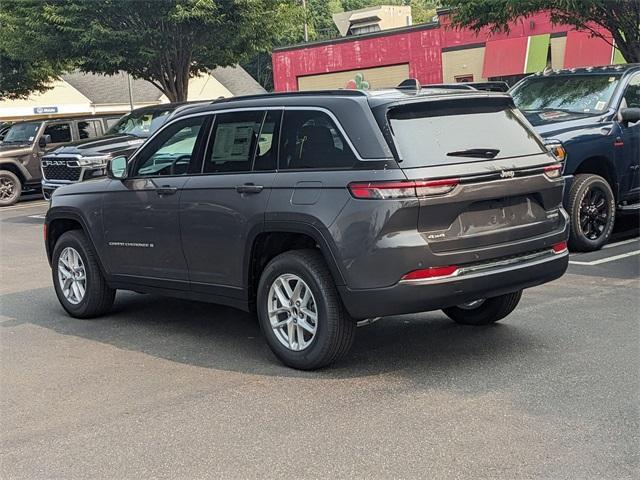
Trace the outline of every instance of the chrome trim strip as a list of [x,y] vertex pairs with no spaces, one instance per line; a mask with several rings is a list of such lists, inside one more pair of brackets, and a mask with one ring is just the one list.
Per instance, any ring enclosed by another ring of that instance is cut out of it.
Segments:
[[524,267],[536,265],[560,258],[568,255],[568,251],[556,253],[551,249],[538,252],[531,253],[516,257],[473,265],[459,267],[453,274],[447,276],[423,279],[409,280],[400,280],[397,284],[404,285],[429,285],[449,282],[461,279],[479,277],[477,276],[501,273]]
[[[149,137],[145,141],[128,159],[128,163],[135,162],[137,155],[147,145],[158,135],[171,125],[179,121],[190,118],[201,116],[214,116],[224,113],[230,113],[242,111],[259,111],[280,110],[284,111],[289,110],[303,110],[320,111],[327,114],[331,118],[349,146],[358,161],[367,161],[367,160],[361,157],[341,124],[333,113],[326,108],[314,106],[266,106],[264,107],[242,107],[222,109],[217,109],[189,114],[170,119],[159,129]],[[381,159],[371,159],[369,161],[379,160]],[[139,178],[137,177],[129,177],[132,178]]]

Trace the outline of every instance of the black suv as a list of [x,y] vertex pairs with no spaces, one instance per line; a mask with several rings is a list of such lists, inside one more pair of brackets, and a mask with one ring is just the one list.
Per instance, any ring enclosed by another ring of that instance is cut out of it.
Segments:
[[89,180],[106,175],[106,165],[108,160],[116,156],[129,156],[150,136],[167,121],[175,110],[185,103],[169,103],[136,109],[121,118],[99,138],[91,138],[68,144],[47,153],[41,160],[42,170],[42,190],[45,198],[50,199],[51,195],[58,187],[81,181]]
[[564,147],[567,156],[563,173],[566,179],[565,206],[571,217],[570,249],[578,251],[589,251],[601,248],[608,240],[612,232],[616,214],[637,214],[640,210],[640,64],[631,64],[544,72],[525,78],[510,90],[516,105],[524,114],[536,130],[552,148],[556,145]]
[[568,217],[562,207],[563,184],[560,165],[516,109],[510,96],[504,93],[418,89],[377,92],[335,91],[243,97],[185,109],[173,118],[127,160],[120,156],[109,161],[107,178],[60,188],[54,193],[45,224],[45,241],[58,299],[69,314],[82,319],[103,314],[112,306],[116,289],[156,293],[256,310],[269,347],[286,365],[309,370],[327,365],[345,354],[353,342],[356,320],[441,309],[456,322],[481,326],[502,319],[517,306],[523,289],[559,278],[567,268]]

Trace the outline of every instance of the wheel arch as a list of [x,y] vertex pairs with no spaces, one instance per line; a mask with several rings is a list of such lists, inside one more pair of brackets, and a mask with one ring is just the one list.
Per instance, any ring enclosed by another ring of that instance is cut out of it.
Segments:
[[248,244],[245,256],[245,274],[249,303],[254,303],[256,296],[258,283],[262,272],[268,263],[278,255],[287,251],[310,248],[319,250],[325,260],[336,285],[344,285],[345,281],[332,250],[325,236],[315,225],[299,222],[274,222],[256,234]]
[[574,171],[573,175],[586,174],[593,174],[598,175],[604,178],[610,186],[616,200],[618,199],[618,191],[619,183],[616,174],[615,168],[612,162],[608,157],[602,156],[591,156],[583,160]]
[[0,170],[3,170],[8,171],[16,175],[23,186],[25,185],[26,179],[23,173],[18,166],[14,163],[4,163],[0,164]]
[[50,209],[46,216],[44,227],[45,229],[45,247],[48,261],[51,266],[53,251],[56,243],[60,236],[68,231],[79,230],[86,236],[96,252],[98,263],[103,274],[106,274],[101,258],[87,223],[80,213],[73,210],[67,209],[60,211],[54,209]]

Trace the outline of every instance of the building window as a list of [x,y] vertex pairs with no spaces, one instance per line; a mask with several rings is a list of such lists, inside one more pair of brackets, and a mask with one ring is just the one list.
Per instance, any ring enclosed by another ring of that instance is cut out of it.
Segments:
[[463,83],[472,82],[475,80],[474,79],[473,75],[460,75],[454,77],[456,83]]

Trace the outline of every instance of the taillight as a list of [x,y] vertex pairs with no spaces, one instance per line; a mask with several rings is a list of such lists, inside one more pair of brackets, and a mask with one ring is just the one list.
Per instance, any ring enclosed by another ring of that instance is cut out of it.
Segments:
[[431,279],[443,277],[447,277],[455,275],[458,270],[458,266],[443,266],[441,267],[432,267],[424,269],[415,270],[408,273],[402,277],[401,281],[413,281],[418,280]]
[[414,181],[369,182],[358,182],[349,184],[348,188],[353,196],[358,199],[396,199],[446,194],[455,188],[459,183],[459,179],[455,179],[424,180]]
[[552,246],[553,252],[556,254],[560,254],[566,252],[568,249],[567,243],[566,241],[562,241]]
[[546,166],[545,165],[544,170],[545,175],[549,178],[557,178],[561,176],[562,170],[562,164],[555,164],[553,165]]
[[43,234],[44,240],[46,243],[47,239],[47,223],[43,224]]

